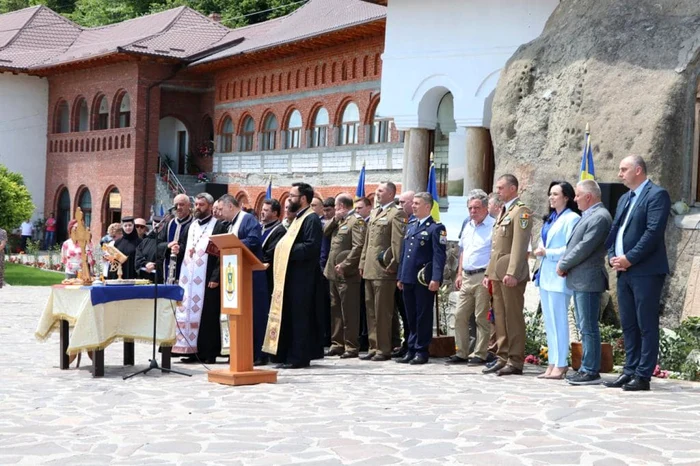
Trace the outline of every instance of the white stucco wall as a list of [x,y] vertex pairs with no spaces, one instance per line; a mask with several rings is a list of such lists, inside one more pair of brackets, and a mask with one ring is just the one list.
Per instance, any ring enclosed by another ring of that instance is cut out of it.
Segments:
[[36,208],[33,219],[44,217],[44,205],[48,112],[48,83],[46,79],[21,75],[13,75],[9,73],[0,73],[0,163],[6,166],[11,171],[21,173],[30,192]]
[[[158,142],[159,152],[163,157],[168,156],[173,159],[173,164],[171,168],[175,173],[178,173],[179,164],[178,155],[178,137],[177,135],[179,131],[187,131],[186,127],[179,119],[172,117],[166,117],[161,119],[159,125],[159,138]],[[189,144],[189,134],[187,134],[187,140],[186,144]]]
[[489,127],[491,95],[496,86],[501,69],[519,46],[538,37],[548,19],[560,0],[430,0],[391,0],[388,7],[385,51],[383,55],[380,113],[394,118],[398,129],[419,128],[435,129],[437,115],[437,106],[446,92],[451,91],[454,97],[454,117],[457,126],[480,126]]

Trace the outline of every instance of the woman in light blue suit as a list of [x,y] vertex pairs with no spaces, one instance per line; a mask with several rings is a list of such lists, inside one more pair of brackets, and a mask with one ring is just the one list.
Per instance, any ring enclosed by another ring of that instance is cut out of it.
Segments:
[[565,278],[557,276],[556,267],[565,250],[574,228],[580,219],[579,211],[574,201],[575,193],[573,188],[569,183],[556,181],[550,184],[549,193],[550,213],[545,216],[538,248],[533,253],[542,261],[534,282],[540,289],[541,302],[547,338],[549,366],[546,371],[540,378],[553,379],[563,379],[568,369],[569,340],[568,309],[572,293],[566,286]]

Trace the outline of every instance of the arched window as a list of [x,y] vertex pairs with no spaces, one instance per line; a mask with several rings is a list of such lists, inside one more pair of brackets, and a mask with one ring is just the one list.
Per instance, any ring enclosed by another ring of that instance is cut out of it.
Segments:
[[54,117],[54,133],[69,133],[69,107],[67,101],[61,101],[56,108],[56,113]]
[[130,127],[130,97],[128,93],[124,93],[121,97],[121,101],[119,103],[118,111],[117,128],[125,128]]
[[359,116],[359,107],[353,102],[348,103],[343,112],[340,131],[340,138],[339,145],[345,145],[358,144]]
[[102,96],[99,100],[96,109],[95,126],[94,130],[103,130],[109,128],[109,108],[108,101],[106,96]]
[[249,116],[247,116],[244,121],[242,127],[242,131],[240,136],[241,144],[241,151],[252,151],[254,146],[255,126],[253,119]]
[[86,227],[90,227],[91,219],[92,206],[91,195],[88,189],[84,188],[79,195],[78,200],[78,205],[82,211],[84,216],[84,222]]
[[287,137],[286,148],[300,148],[302,125],[302,118],[301,114],[298,110],[294,110],[291,114],[289,118],[288,124]]
[[312,130],[312,139],[311,143],[312,147],[327,147],[329,122],[329,116],[328,111],[321,106],[316,113]]
[[[372,122],[371,131],[371,143],[375,144],[380,143],[385,143],[390,142],[390,123],[391,119],[382,116],[375,110]],[[377,107],[378,110],[378,104]]]
[[275,150],[276,146],[276,139],[278,124],[276,117],[272,114],[268,114],[264,121],[262,136],[262,150]]
[[87,103],[85,99],[81,97],[76,102],[74,106],[73,131],[81,132],[89,130],[89,112]]
[[223,122],[222,129],[220,147],[220,152],[228,153],[233,151],[233,135],[234,133],[233,122],[231,118],[227,116]]

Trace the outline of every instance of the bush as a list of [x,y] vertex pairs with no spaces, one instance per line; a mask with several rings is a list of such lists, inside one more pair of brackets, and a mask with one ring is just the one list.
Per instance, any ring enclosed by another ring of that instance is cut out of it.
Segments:
[[680,326],[674,329],[660,329],[659,365],[662,369],[674,372],[677,377],[689,380],[696,380],[700,379],[700,366],[697,359],[689,358],[689,356],[693,350],[700,348],[700,318],[696,317],[691,317],[682,322]]

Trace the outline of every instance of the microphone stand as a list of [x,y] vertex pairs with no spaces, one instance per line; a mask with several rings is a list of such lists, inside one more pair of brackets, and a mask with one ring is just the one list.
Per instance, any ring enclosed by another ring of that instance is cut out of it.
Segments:
[[[167,369],[159,366],[156,357],[156,345],[157,323],[158,281],[158,268],[159,260],[158,262],[157,244],[156,247],[156,255],[155,270],[151,273],[155,274],[154,285],[153,312],[153,329],[152,352],[152,357],[149,366],[146,368],[131,374],[123,377],[124,381],[137,375],[146,374],[152,370],[159,370],[163,373],[171,373],[191,377],[192,374],[187,373],[171,369]],[[166,275],[163,272],[163,277]]]

